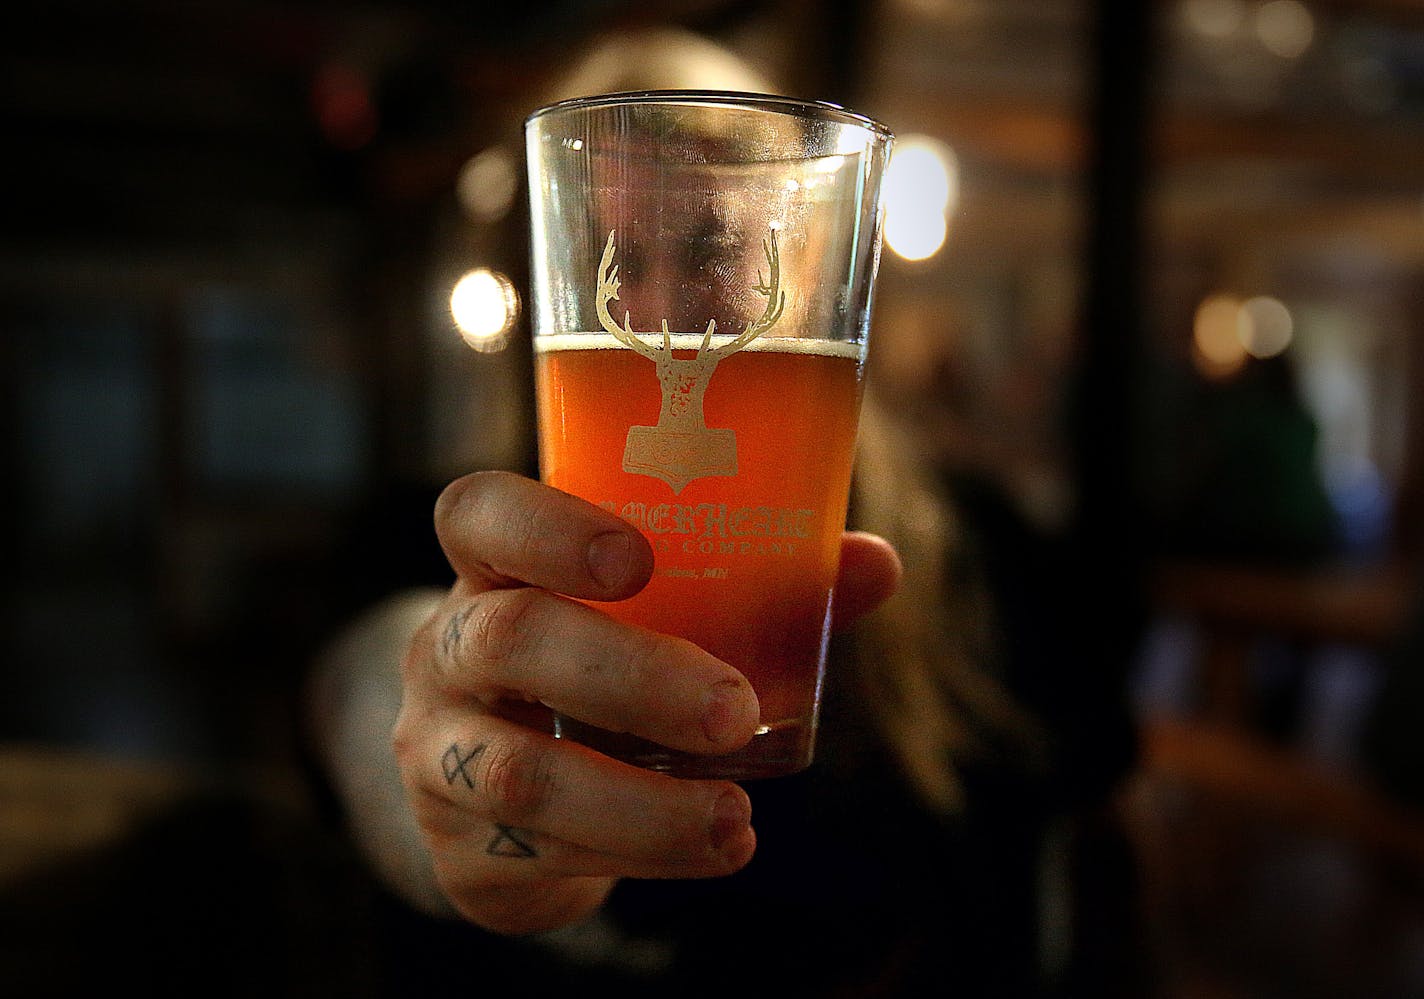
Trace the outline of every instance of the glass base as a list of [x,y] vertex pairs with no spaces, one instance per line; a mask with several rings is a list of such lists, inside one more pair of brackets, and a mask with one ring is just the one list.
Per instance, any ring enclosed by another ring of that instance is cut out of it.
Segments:
[[556,718],[555,738],[567,739],[629,764],[682,778],[748,780],[790,775],[806,769],[814,758],[815,722],[794,720],[761,727],[746,746],[730,755],[710,756],[680,752],[631,735],[614,733],[566,718]]

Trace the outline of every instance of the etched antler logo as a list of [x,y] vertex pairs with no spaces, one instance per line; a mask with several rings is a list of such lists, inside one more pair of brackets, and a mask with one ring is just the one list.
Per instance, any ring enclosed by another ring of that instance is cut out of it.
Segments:
[[662,344],[650,344],[633,330],[626,310],[622,327],[610,316],[608,302],[617,300],[620,284],[614,259],[616,233],[611,231],[598,268],[596,310],[602,327],[622,343],[654,363],[662,395],[657,426],[631,426],[628,431],[622,467],[625,472],[660,478],[678,495],[689,482],[706,476],[736,476],[738,468],[735,431],[728,428],[707,428],[704,419],[704,396],[717,364],[767,332],[780,319],[786,298],[779,285],[779,257],[775,229],[763,244],[770,274],[763,282],[760,271],[753,290],[767,299],[765,313],[736,337],[718,346],[711,346],[717,320],[710,320],[694,357],[675,358],[667,320],[662,321]]

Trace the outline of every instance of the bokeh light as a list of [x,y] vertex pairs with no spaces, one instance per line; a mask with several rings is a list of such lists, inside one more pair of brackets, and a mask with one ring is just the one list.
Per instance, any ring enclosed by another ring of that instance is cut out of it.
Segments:
[[1182,16],[1191,29],[1204,37],[1219,40],[1229,38],[1238,31],[1245,22],[1246,10],[1243,0],[1184,0],[1180,8]]
[[333,146],[346,151],[355,151],[370,143],[377,133],[379,125],[378,114],[370,83],[363,73],[355,68],[337,63],[331,63],[320,68],[311,80],[309,98],[313,114],[322,133]]
[[1282,58],[1291,59],[1299,58],[1308,50],[1314,38],[1315,25],[1313,16],[1308,8],[1299,0],[1270,0],[1255,11],[1254,26],[1257,37],[1265,48]]
[[508,276],[484,267],[468,271],[459,279],[451,291],[449,304],[451,315],[464,341],[474,349],[485,352],[502,350],[519,315],[520,303],[515,286]]
[[493,222],[503,218],[513,205],[518,188],[518,172],[514,156],[502,147],[491,147],[470,158],[461,169],[458,176],[456,190],[460,203],[468,214],[478,221]]
[[934,255],[945,244],[948,228],[947,221],[943,213],[925,212],[892,211],[887,213],[885,222],[884,239],[893,251],[906,260],[917,261],[926,259]]
[[906,260],[923,260],[935,254],[945,243],[948,231],[948,219],[958,202],[958,170],[956,157],[948,145],[929,136],[909,135],[898,141],[887,170],[885,181],[885,241],[892,251]]
[[1259,296],[1248,300],[1240,307],[1237,319],[1237,331],[1243,349],[1253,357],[1264,359],[1281,354],[1289,345],[1294,335],[1294,321],[1288,308],[1277,299],[1267,296]]
[[1208,378],[1215,379],[1226,378],[1240,370],[1246,362],[1248,355],[1240,337],[1238,325],[1243,303],[1233,295],[1217,294],[1204,299],[1195,313],[1193,328],[1193,359],[1198,371]]

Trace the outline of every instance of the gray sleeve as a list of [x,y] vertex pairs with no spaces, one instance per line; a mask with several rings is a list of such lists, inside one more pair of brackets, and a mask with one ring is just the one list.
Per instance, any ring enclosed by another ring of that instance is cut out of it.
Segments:
[[442,590],[423,589],[396,594],[367,610],[338,634],[320,653],[309,681],[306,702],[317,758],[340,803],[356,846],[381,883],[415,908],[435,916],[453,917],[455,913],[436,885],[432,864],[417,824],[407,804],[391,744],[391,733],[401,705],[400,662],[412,637],[445,596]]

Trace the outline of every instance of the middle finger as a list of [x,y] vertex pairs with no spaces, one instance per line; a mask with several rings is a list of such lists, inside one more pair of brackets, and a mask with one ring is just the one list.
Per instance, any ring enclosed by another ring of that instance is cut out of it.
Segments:
[[488,703],[503,699],[534,699],[562,714],[611,731],[628,732],[680,751],[717,754],[730,752],[749,740],[760,720],[757,699],[746,679],[735,669],[685,640],[621,623],[586,605],[532,587],[484,591],[452,604],[432,661],[436,680],[447,694],[471,695]]

